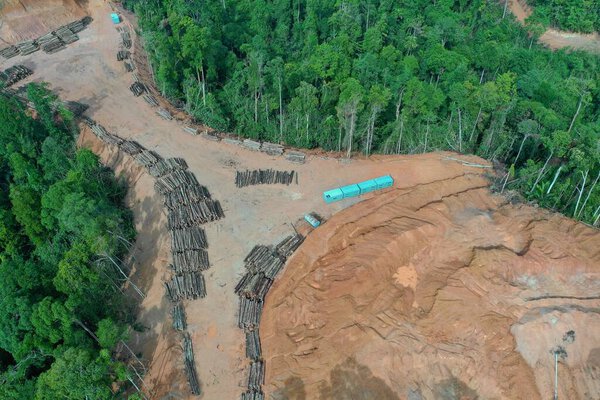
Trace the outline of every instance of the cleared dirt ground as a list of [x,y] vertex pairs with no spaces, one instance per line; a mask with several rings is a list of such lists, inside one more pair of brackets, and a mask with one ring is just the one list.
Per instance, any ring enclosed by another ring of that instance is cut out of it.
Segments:
[[[0,63],[2,69],[18,62],[34,69],[31,81],[45,81],[65,100],[81,101],[91,106],[86,114],[119,136],[133,139],[164,157],[183,157],[200,182],[222,203],[226,215],[224,219],[206,225],[212,268],[205,274],[208,294],[205,299],[185,303],[189,326],[193,340],[198,372],[204,391],[202,399],[236,399],[246,386],[246,362],[241,331],[236,327],[238,301],[232,289],[242,275],[244,257],[255,244],[272,244],[294,231],[292,225],[307,212],[314,211],[326,217],[347,209],[310,236],[268,297],[274,311],[267,310],[263,321],[269,334],[263,338],[267,365],[267,391],[284,399],[287,387],[292,387],[288,398],[314,399],[317,386],[323,398],[355,398],[336,396],[336,385],[360,384],[357,374],[364,377],[385,394],[366,398],[407,397],[390,382],[392,369],[399,375],[402,370],[420,366],[410,378],[416,380],[420,372],[443,377],[449,373],[429,368],[424,357],[419,364],[382,362],[378,367],[368,366],[370,376],[363,367],[367,359],[347,346],[347,358],[326,358],[308,363],[309,376],[302,375],[304,355],[290,356],[292,361],[279,362],[289,354],[289,327],[305,323],[295,307],[282,314],[278,305],[294,292],[295,275],[323,266],[314,261],[325,253],[348,247],[355,240],[348,226],[362,218],[371,206],[374,210],[388,200],[400,205],[387,214],[389,221],[363,221],[377,232],[387,231],[385,226],[398,227],[393,221],[402,220],[410,210],[397,195],[425,190],[422,199],[432,214],[427,220],[440,227],[419,232],[422,241],[404,250],[405,239],[381,235],[382,248],[370,246],[367,255],[375,259],[384,253],[390,257],[379,275],[366,273],[350,290],[381,290],[376,281],[381,278],[405,294],[408,287],[437,281],[435,276],[421,275],[419,267],[394,261],[393,270],[398,284],[391,283],[389,272],[395,256],[413,253],[432,237],[439,246],[430,247],[430,257],[452,258],[452,242],[442,240],[447,235],[459,235],[465,243],[476,242],[479,229],[495,229],[484,214],[493,212],[496,200],[488,199],[487,183],[482,177],[487,169],[468,167],[446,158],[449,154],[443,153],[349,161],[311,155],[305,165],[293,165],[283,159],[188,135],[178,122],[162,120],[143,99],[134,97],[128,89],[133,80],[116,58],[120,37],[109,17],[110,7],[101,0],[90,0],[87,7],[94,20],[88,29],[80,33],[81,40],[52,55],[39,52]],[[171,328],[162,281],[170,256],[165,219],[160,197],[154,193],[152,179],[127,160],[85,132],[80,141],[98,153],[107,164],[128,178],[132,185],[127,199],[134,212],[139,235],[133,253],[137,261],[134,280],[148,294],[141,304],[140,322],[149,329],[132,338],[132,345],[151,364],[146,383],[155,399],[188,398],[189,391],[185,379],[177,334]],[[499,335],[495,353],[514,353],[526,375],[520,378],[531,388],[546,386],[551,371],[546,358],[535,359],[545,348],[526,354],[527,338],[541,336],[546,326],[541,318],[541,326],[522,336],[516,325],[512,335],[526,339],[513,339],[503,321],[501,330],[482,333],[486,335]],[[396,181],[393,191],[326,205],[320,196],[323,190],[389,173]],[[299,171],[299,186],[257,186],[237,189],[234,184],[235,170],[269,168]],[[461,348],[449,347],[455,354],[431,353],[433,357],[442,357],[454,376],[464,383],[450,381],[466,391],[473,383],[467,378],[484,365],[475,361],[461,364]],[[441,325],[429,319],[431,333],[444,342],[446,323],[455,322],[454,334],[478,328],[470,324],[471,308],[445,316]],[[449,193],[455,214],[464,215],[461,221],[455,221],[434,205],[446,206],[436,199],[443,193]],[[339,309],[333,321],[355,321],[356,309]],[[323,375],[340,364],[337,382],[314,375],[317,367],[323,366]],[[457,183],[463,180],[474,186],[468,190],[482,194],[470,203],[472,194],[464,198]],[[383,360],[392,347],[381,346],[369,356],[371,360]],[[510,241],[511,231],[497,230],[493,243]],[[398,297],[398,307],[412,313],[411,304],[404,295]],[[350,337],[362,340],[373,335],[352,331],[361,327],[354,323]],[[292,388],[299,379],[306,387],[304,396]],[[477,299],[467,296],[462,300],[475,307]],[[347,208],[368,198],[375,199],[354,208]],[[430,294],[422,302],[431,305],[434,295]],[[499,301],[490,295],[488,307]],[[486,162],[475,158],[462,157],[481,164]],[[393,242],[397,246],[392,253],[386,253]],[[544,263],[540,262],[538,273],[543,276]],[[326,304],[307,302],[307,308]],[[600,247],[596,235],[590,245]],[[598,313],[590,313],[590,327]],[[314,300],[324,299],[322,294],[315,292]],[[310,348],[300,348],[292,351],[310,352]],[[485,279],[494,279],[493,275],[482,274]],[[373,341],[373,346],[380,346],[383,341]],[[556,273],[568,280],[562,270]],[[396,313],[395,322],[403,323]],[[589,256],[597,261],[597,252]],[[405,351],[423,351],[416,347]],[[597,360],[590,352],[588,360]],[[315,386],[315,379],[325,385]],[[505,221],[510,226],[510,214]]]

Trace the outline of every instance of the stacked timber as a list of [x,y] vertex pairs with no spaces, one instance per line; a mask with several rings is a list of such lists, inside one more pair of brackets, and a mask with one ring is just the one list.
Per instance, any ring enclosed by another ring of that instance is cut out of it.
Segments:
[[127,140],[125,140],[120,146],[120,150],[131,156],[134,156],[139,153],[145,150],[140,144],[135,141]]
[[134,82],[130,87],[130,91],[137,97],[143,94],[147,91],[145,85],[142,83],[138,82]]
[[240,140],[231,138],[225,138],[224,137],[223,142],[234,145],[240,145],[243,143]]
[[182,303],[178,302],[172,309],[171,314],[173,321],[173,328],[179,331],[183,331],[186,329],[187,325],[186,319],[185,310]]
[[171,173],[167,175],[161,177],[156,180],[155,184],[155,188],[159,193],[165,194],[173,191],[179,187],[186,185],[187,186],[193,185],[200,186],[195,176],[191,172],[183,170],[176,170]]
[[272,169],[262,170],[256,170],[236,171],[235,184],[239,188],[251,185],[268,184],[282,184],[289,185],[293,182],[295,171],[277,171]]
[[183,127],[183,130],[195,136],[196,135],[198,135],[198,133],[197,129],[188,126],[184,126],[186,127]]
[[240,297],[240,305],[238,317],[238,324],[239,328],[247,330],[252,330],[257,329],[259,324],[263,306],[262,302],[257,300],[249,299],[245,297]]
[[243,400],[264,400],[264,395],[262,391],[256,390],[249,390],[244,393],[243,392],[240,399]]
[[117,53],[117,61],[122,61],[130,58],[130,52],[126,50],[119,50]]
[[303,164],[305,161],[306,156],[304,153],[296,151],[289,151],[285,152],[284,157],[289,161],[296,163]]
[[267,142],[263,142],[260,150],[270,155],[279,155],[283,154],[284,150],[283,146],[281,145]]
[[117,136],[111,134],[106,131],[104,127],[96,123],[96,124],[92,125],[91,128],[92,132],[102,141],[105,143],[118,146],[122,144],[123,140]]
[[165,283],[166,292],[168,297],[171,301],[176,302],[186,299],[191,299],[204,298],[206,295],[206,291],[204,278],[199,272],[186,272],[182,274],[172,276],[171,280]]
[[261,148],[261,143],[249,139],[245,139],[242,143],[242,146],[246,147],[248,149],[255,151],[259,151]]
[[59,28],[54,32],[54,33],[56,37],[57,37],[65,44],[69,44],[79,40],[79,37],[67,26],[63,26]]
[[156,113],[162,118],[166,120],[172,120],[173,118],[169,111],[163,108],[159,108]]
[[282,257],[287,258],[292,255],[293,252],[303,243],[304,237],[299,234],[291,235],[284,239],[278,244],[276,246],[275,251]]
[[254,330],[248,331],[246,333],[246,357],[254,361],[258,361],[258,360],[262,359],[262,353],[259,333],[258,328]]
[[151,167],[149,170],[150,175],[156,178],[161,177],[172,172],[176,170],[184,170],[188,168],[187,164],[184,159],[180,158],[170,158],[161,160]]
[[219,201],[208,199],[206,200],[175,208],[168,213],[167,220],[169,229],[181,229],[218,220],[224,217],[224,213],[222,209]]
[[134,68],[134,64],[126,61],[124,61],[124,66],[126,70],[126,72],[133,72]]
[[161,160],[161,157],[155,153],[151,151],[145,149],[140,152],[134,155],[133,157],[137,163],[148,169],[154,165]]
[[144,100],[149,104],[154,107],[158,106],[159,104],[157,99],[152,95],[148,93],[143,95]]
[[201,227],[194,226],[193,227],[177,230],[170,230],[170,235],[173,252],[183,252],[186,250],[194,249],[195,250],[208,248],[208,244],[205,232]]
[[10,46],[0,50],[0,56],[1,56],[6,59],[9,59],[18,55],[19,53],[19,48],[15,46]]
[[236,295],[237,294],[253,300],[263,301],[266,294],[270,288],[273,281],[263,273],[255,273],[247,272],[242,278],[235,288]]
[[253,361],[250,365],[250,370],[248,380],[248,388],[252,390],[252,389],[257,391],[261,389],[261,387],[264,383],[265,367],[264,363],[261,361]]
[[132,45],[131,35],[128,27],[123,27],[120,31],[121,36],[122,44],[126,49],[130,49]]
[[18,44],[17,45],[18,48],[21,55],[24,56],[32,53],[39,50],[40,47],[38,43],[34,40],[29,40],[31,41],[25,41]]
[[212,141],[220,141],[220,137],[215,134],[205,133],[204,132],[201,136],[205,139]]
[[204,249],[187,249],[177,252],[173,252],[173,263],[171,267],[175,272],[180,274],[188,272],[194,272],[207,270],[209,267],[209,260],[207,251]]
[[92,19],[91,17],[87,16],[80,20],[77,20],[70,23],[65,26],[70,29],[73,33],[77,33],[83,30],[91,23]]
[[184,362],[186,373],[192,394],[197,395],[201,395],[200,384],[196,370],[192,343],[190,335],[186,332],[183,336],[183,344]]
[[210,194],[206,187],[199,185],[195,185],[191,186],[181,186],[165,194],[164,200],[164,204],[167,209],[171,211],[181,206],[190,205],[194,203],[210,199]]
[[50,36],[46,35],[38,39],[38,43],[39,43],[43,51],[50,54],[57,52],[65,48],[65,44],[61,40],[61,39],[56,36],[51,32]]
[[24,79],[33,74],[33,71],[26,67],[22,65],[15,65],[8,68],[4,71],[0,73],[0,82],[3,86],[7,87],[11,86],[17,82]]

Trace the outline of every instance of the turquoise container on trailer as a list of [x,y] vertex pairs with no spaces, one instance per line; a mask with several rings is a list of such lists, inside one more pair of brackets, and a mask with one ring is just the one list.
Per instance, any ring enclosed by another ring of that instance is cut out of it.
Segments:
[[359,195],[393,186],[394,180],[390,175],[384,176],[354,184],[345,186],[339,188],[328,190],[323,193],[323,198],[326,203],[332,203],[346,198],[359,196]]
[[111,13],[111,17],[112,21],[114,24],[118,24],[120,23],[120,19],[119,15],[115,13]]

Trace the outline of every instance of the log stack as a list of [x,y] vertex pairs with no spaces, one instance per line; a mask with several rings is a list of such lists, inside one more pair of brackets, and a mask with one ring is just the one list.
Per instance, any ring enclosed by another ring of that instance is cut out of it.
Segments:
[[186,249],[182,251],[173,251],[173,261],[172,268],[176,273],[181,274],[188,272],[195,272],[207,270],[209,267],[209,260],[207,251],[204,249]]
[[248,149],[255,151],[260,151],[261,147],[261,143],[259,142],[248,139],[244,139],[242,143],[242,146]]
[[261,147],[261,151],[273,156],[278,155],[282,155],[284,151],[284,149],[282,145],[267,142],[263,142]]
[[4,71],[0,73],[0,81],[5,87],[9,87],[19,81],[24,79],[33,74],[33,71],[26,67],[22,65],[15,65],[8,68]]
[[133,156],[143,151],[144,149],[140,144],[135,141],[126,140],[120,145],[120,150],[131,156]]
[[185,299],[192,300],[206,297],[206,291],[204,278],[199,272],[186,272],[182,274],[172,276],[171,280],[165,283],[167,295],[171,301],[178,302]]
[[32,53],[39,50],[40,47],[38,43],[34,40],[29,40],[31,41],[25,41],[18,44],[17,44],[20,54],[24,56]]
[[245,266],[247,271],[234,289],[240,298],[238,318],[238,328],[245,330],[246,357],[251,360],[248,379],[248,390],[241,395],[241,400],[265,399],[261,389],[264,382],[265,366],[262,354],[259,331],[259,324],[263,308],[264,299],[276,275],[282,268],[287,258],[297,249],[304,239],[300,234],[288,236],[274,246],[255,245],[244,260]]
[[0,56],[1,56],[6,59],[9,59],[18,55],[19,53],[19,48],[15,46],[9,46],[0,50]]
[[293,182],[295,174],[298,174],[294,171],[278,171],[271,169],[263,170],[259,169],[259,170],[236,171],[235,184],[239,188],[251,185],[268,184],[282,184],[289,185]]
[[173,328],[179,331],[183,331],[187,328],[187,324],[186,319],[185,310],[182,303],[178,302],[172,309],[171,314],[173,321]]
[[159,104],[157,99],[152,95],[148,93],[147,93],[143,95],[144,100],[150,105],[154,107],[157,107]]
[[305,162],[306,156],[304,153],[296,151],[289,151],[285,152],[284,157],[289,161],[296,163],[302,164]]
[[161,160],[160,156],[154,152],[145,149],[140,152],[134,155],[133,157],[136,162],[142,166],[147,169],[151,168],[153,166]]
[[164,194],[164,206],[170,211],[174,210],[182,206],[192,205],[191,204],[210,199],[210,194],[205,186],[199,185],[193,186],[181,186],[172,191]]
[[249,390],[247,391],[241,395],[241,400],[264,400],[264,395],[262,391],[253,390]]
[[183,336],[183,344],[184,362],[186,373],[192,394],[197,395],[201,395],[200,383],[197,374],[195,365],[195,361],[192,342],[190,335],[186,332]]
[[163,159],[156,163],[156,164],[149,168],[149,174],[156,178],[159,178],[165,175],[173,172],[178,169],[183,170],[187,170],[188,166],[184,159],[180,158],[171,158],[167,159]]
[[156,112],[160,117],[166,120],[172,120],[173,118],[169,111],[163,108],[159,108]]
[[130,58],[130,52],[126,50],[119,50],[117,53],[117,61],[122,61]]
[[130,91],[137,97],[138,97],[143,94],[147,91],[145,85],[142,83],[138,82],[134,82],[130,87]]
[[62,26],[54,32],[55,36],[59,38],[64,44],[69,44],[79,40],[79,36],[72,31],[71,30],[68,26]]

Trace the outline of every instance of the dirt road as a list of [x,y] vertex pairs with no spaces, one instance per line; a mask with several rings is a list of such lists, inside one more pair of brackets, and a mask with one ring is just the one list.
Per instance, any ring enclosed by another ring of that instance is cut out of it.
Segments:
[[[597,53],[600,53],[600,36],[598,33],[586,34],[562,31],[550,28],[538,39],[552,49],[569,48]],[[510,11],[514,14],[518,21],[524,24],[526,18],[530,16],[532,12],[531,8],[526,4],[524,0],[509,0]]]
[[[291,164],[283,159],[245,150],[236,146],[208,141],[185,133],[177,122],[163,120],[140,98],[135,98],[128,89],[133,80],[116,58],[120,37],[109,17],[110,9],[104,1],[90,0],[88,6],[94,21],[89,28],[80,33],[81,40],[54,54],[38,52],[26,57],[17,57],[0,63],[0,69],[18,63],[31,67],[35,71],[30,80],[49,82],[51,88],[66,100],[80,101],[91,106],[86,114],[121,137],[134,139],[147,148],[155,151],[164,157],[183,157],[200,182],[208,187],[215,198],[221,201],[226,215],[225,219],[206,225],[212,267],[206,274],[208,297],[186,304],[189,327],[193,340],[198,369],[204,392],[203,399],[236,399],[246,386],[246,364],[243,336],[236,323],[238,301],[232,289],[242,274],[244,257],[256,243],[272,244],[294,231],[291,224],[312,210],[326,217],[360,200],[354,199],[326,206],[321,197],[322,191],[341,185],[390,173],[396,178],[398,187],[409,187],[437,180],[442,180],[471,170],[456,162],[444,160],[442,153],[408,157],[375,157],[370,161],[359,160],[348,162],[310,156],[305,165]],[[164,217],[159,198],[153,194],[151,182],[147,177],[130,194],[132,204],[137,204],[136,224],[143,242],[139,246],[140,278],[148,295],[142,304],[140,322],[150,329],[144,334],[134,338],[136,347],[151,364],[147,382],[158,399],[168,395],[184,399],[188,392],[179,355],[175,332],[168,330],[167,305],[160,282],[170,257],[165,237]],[[235,169],[267,168],[299,172],[299,185],[283,186],[259,186],[237,189],[234,184]],[[101,154],[109,150],[89,139],[88,143]],[[481,173],[481,169],[472,169],[474,173]],[[147,230],[153,232],[146,238]]]

